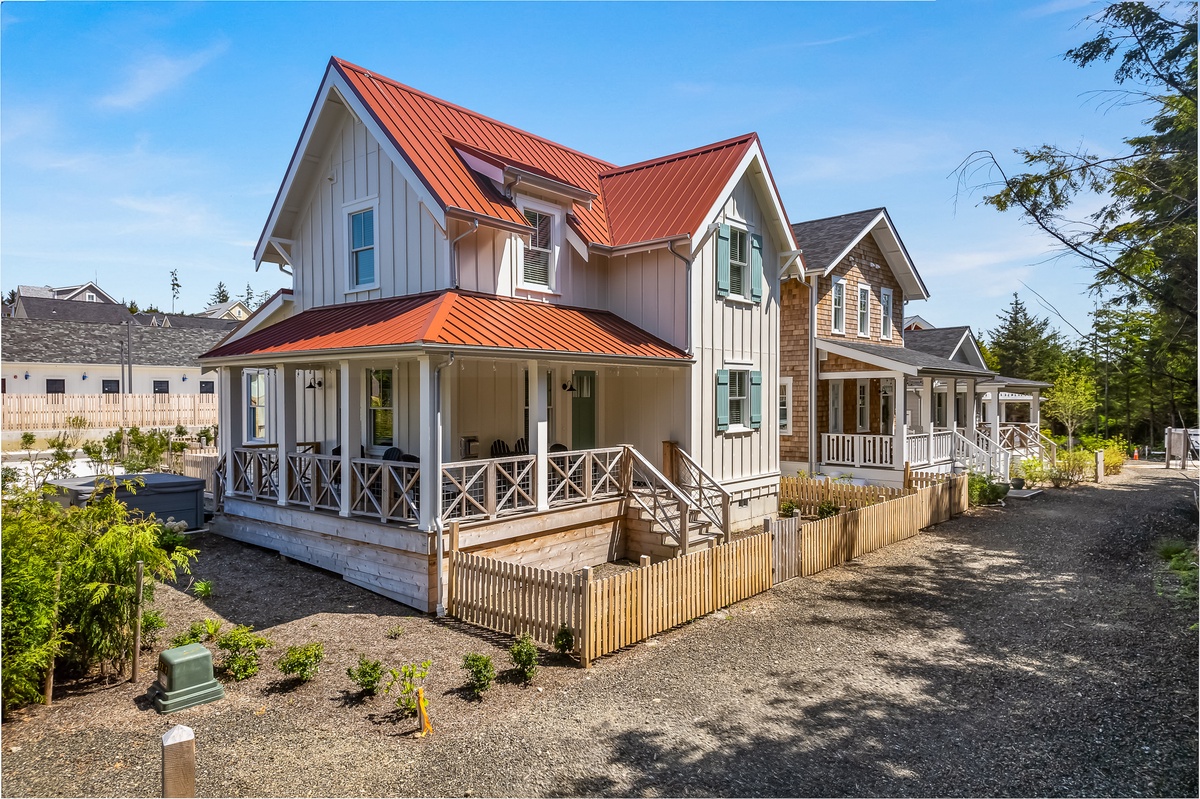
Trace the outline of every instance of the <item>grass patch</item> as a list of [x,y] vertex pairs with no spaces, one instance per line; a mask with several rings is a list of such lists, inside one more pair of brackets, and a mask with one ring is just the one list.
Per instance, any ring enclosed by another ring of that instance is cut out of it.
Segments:
[[1167,568],[1174,576],[1177,584],[1170,593],[1177,599],[1194,602],[1200,597],[1200,565],[1198,565],[1198,553],[1195,544],[1177,539],[1162,541],[1156,548],[1159,558],[1165,562]]

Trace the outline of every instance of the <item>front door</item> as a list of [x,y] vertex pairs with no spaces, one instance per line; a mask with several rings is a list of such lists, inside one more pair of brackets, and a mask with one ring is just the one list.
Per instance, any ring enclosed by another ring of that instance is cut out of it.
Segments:
[[578,450],[596,448],[596,373],[592,371],[575,371],[571,380],[575,391],[571,393],[572,415],[572,450]]

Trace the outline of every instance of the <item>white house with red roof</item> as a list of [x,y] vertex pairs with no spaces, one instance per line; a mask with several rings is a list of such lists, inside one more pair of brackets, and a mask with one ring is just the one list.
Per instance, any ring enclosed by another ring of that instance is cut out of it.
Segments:
[[711,545],[776,508],[780,460],[775,398],[779,396],[780,274],[801,257],[755,133],[627,166],[617,166],[446,102],[336,58],[328,66],[255,250],[256,267],[272,264],[292,276],[292,291],[279,293],[203,360],[223,372],[221,447],[227,458],[222,532],[341,573],[346,579],[425,610],[444,603],[442,553],[454,524],[461,549],[533,565],[571,570],[623,557],[661,559]]

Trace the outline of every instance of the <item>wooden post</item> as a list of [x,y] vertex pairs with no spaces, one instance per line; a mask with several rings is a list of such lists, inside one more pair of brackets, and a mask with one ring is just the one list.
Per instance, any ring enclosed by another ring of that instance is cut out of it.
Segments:
[[177,725],[162,736],[162,797],[195,797],[195,738],[193,730],[187,726]]
[[[47,707],[52,705],[52,698],[54,682],[55,661],[56,659],[52,657],[49,664],[45,678],[44,687],[44,703]],[[60,592],[62,568],[62,562],[58,560],[55,579],[54,602],[54,619],[52,627],[53,631],[57,631],[58,607]]]
[[450,529],[450,551],[459,551],[459,537],[460,523],[458,520],[451,522]]
[[1096,473],[1095,482],[1100,483],[1104,481],[1104,469],[1105,465],[1104,460],[1104,450],[1097,450],[1095,453],[1095,457]]
[[690,521],[690,507],[685,501],[681,500],[678,503],[679,522],[678,520],[680,554],[685,556],[689,553]]
[[579,649],[581,661],[585,669],[591,668],[592,653],[593,649],[591,639],[593,627],[593,600],[592,591],[594,583],[594,575],[591,567],[584,567],[582,578],[582,612],[580,622],[580,636]]
[[662,471],[664,476],[672,483],[678,483],[676,466],[675,451],[676,442],[670,441],[662,441]]
[[904,466],[903,488],[908,489],[912,487],[912,471],[910,462],[906,460]]
[[645,568],[651,565],[651,556],[644,554],[639,557],[639,568]]
[[130,681],[135,683],[139,680],[142,619],[144,561],[140,560],[136,564],[136,578],[137,582],[136,589],[134,631],[131,677]]

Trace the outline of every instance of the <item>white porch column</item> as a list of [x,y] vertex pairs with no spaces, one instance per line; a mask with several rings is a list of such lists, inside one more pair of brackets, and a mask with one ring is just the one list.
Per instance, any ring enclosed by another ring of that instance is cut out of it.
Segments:
[[277,445],[277,504],[285,507],[288,503],[290,479],[288,464],[288,455],[296,450],[296,370],[294,366],[278,363],[275,367],[275,406],[274,410]]
[[526,361],[529,375],[530,404],[529,435],[529,452],[536,457],[535,471],[536,487],[536,500],[538,510],[548,510],[548,456],[549,438],[547,394],[548,390],[546,371],[539,368],[537,360]]
[[1040,431],[1040,389],[1034,388],[1031,392],[1031,398],[1029,415],[1030,417],[1030,423],[1034,431]]
[[418,356],[419,372],[419,412],[420,436],[419,451],[421,475],[420,484],[419,528],[429,533],[435,530],[435,523],[440,515],[441,458],[438,450],[439,438],[437,427],[438,419],[437,397],[434,384],[436,366],[429,355]]
[[919,391],[921,402],[921,418],[922,432],[927,434],[932,433],[933,427],[934,412],[933,405],[933,378],[921,378],[921,387]]
[[1007,423],[1007,413],[1008,403],[1001,403],[1000,408],[1001,417],[1001,421]]
[[220,367],[220,384],[221,396],[219,432],[220,442],[220,451],[226,456],[225,493],[231,492],[234,485],[234,450],[243,443],[243,371],[241,367]]
[[350,516],[353,483],[351,459],[359,456],[362,444],[362,375],[354,372],[348,359],[341,359],[339,363],[339,385],[341,413],[340,424],[341,470],[341,504],[340,515],[346,517]]
[[976,378],[966,378],[965,408],[967,415],[967,419],[963,421],[968,429],[965,434],[969,441],[976,444],[977,438],[976,430],[977,424],[976,393],[975,385],[976,383]]
[[957,386],[958,382],[957,378],[952,377],[947,379],[947,417],[948,427],[952,430],[957,430],[959,422],[957,414]]
[[905,374],[896,371],[893,375],[894,384],[893,395],[894,414],[893,427],[894,442],[893,447],[893,467],[902,469],[908,458],[906,446],[906,395]]
[[997,384],[991,391],[990,413],[991,423],[991,438],[998,443],[1000,439],[1000,410],[1001,404],[999,399],[1000,391],[1000,386]]

